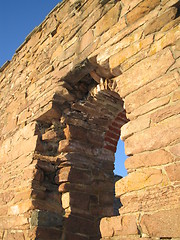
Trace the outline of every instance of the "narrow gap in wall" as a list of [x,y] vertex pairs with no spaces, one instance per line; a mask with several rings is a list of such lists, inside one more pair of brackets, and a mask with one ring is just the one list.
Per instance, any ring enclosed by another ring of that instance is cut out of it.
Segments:
[[[125,168],[125,164],[124,164],[127,157],[125,154],[124,142],[119,138],[118,144],[117,145],[117,149],[115,155],[114,172],[114,184],[122,178],[126,176],[127,176],[127,170]],[[123,207],[122,206],[120,199],[115,197],[115,187],[114,189],[114,216],[118,216],[119,214],[119,208]]]
[[125,166],[124,164],[127,157],[125,154],[124,142],[119,138],[118,144],[117,145],[117,149],[115,154],[114,175],[117,175],[123,177],[127,176],[127,169],[126,171]]

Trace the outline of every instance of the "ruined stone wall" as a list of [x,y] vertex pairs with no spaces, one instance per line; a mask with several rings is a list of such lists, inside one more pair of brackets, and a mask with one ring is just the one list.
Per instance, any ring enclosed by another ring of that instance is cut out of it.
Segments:
[[[74,240],[101,239],[180,239],[180,213],[179,202],[180,184],[179,141],[180,137],[179,102],[179,53],[180,49],[179,0],[123,0],[119,1],[111,0],[65,0],[53,10],[39,27],[35,28],[16,52],[11,62],[5,64],[0,70],[0,206],[0,239],[69,239]],[[116,195],[124,205],[120,208],[120,216],[113,217],[113,173],[114,153],[120,135],[125,144],[126,154],[130,156],[125,163],[129,175],[116,183]]]

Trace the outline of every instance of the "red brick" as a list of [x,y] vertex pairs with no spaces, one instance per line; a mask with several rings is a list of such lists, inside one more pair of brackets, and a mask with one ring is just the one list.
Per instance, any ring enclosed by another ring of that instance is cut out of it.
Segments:
[[105,144],[104,148],[109,150],[115,153],[116,151],[116,147],[115,147],[111,145]]

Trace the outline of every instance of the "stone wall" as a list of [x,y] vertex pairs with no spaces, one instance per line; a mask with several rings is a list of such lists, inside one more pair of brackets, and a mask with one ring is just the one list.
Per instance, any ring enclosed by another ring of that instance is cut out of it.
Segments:
[[[178,0],[120,0],[65,0],[54,8],[41,25],[34,30],[17,50],[11,61],[0,68],[0,180],[0,239],[6,240],[15,239],[64,239],[69,240],[104,239],[180,239],[180,160],[179,156],[180,122],[179,118],[180,106],[179,102],[180,90],[179,64],[180,42],[179,11],[180,5]],[[116,195],[121,201],[123,206],[119,210],[120,216],[113,217],[113,182],[114,154],[120,134],[125,144],[126,154],[130,156],[125,163],[129,175],[116,183]]]

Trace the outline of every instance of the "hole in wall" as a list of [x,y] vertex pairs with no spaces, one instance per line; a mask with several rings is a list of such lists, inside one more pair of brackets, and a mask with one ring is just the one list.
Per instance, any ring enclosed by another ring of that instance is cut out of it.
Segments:
[[114,171],[114,175],[117,175],[123,177],[127,176],[127,171],[125,167],[125,163],[124,165],[126,158],[127,160],[127,157],[125,153],[124,142],[119,138],[118,144],[117,145],[117,149],[115,155]]
[[[117,149],[115,154],[114,171],[114,184],[122,178],[126,176],[127,176],[127,171],[125,167],[125,161],[127,158],[126,154],[125,153],[124,142],[119,138],[117,145]],[[120,199],[115,197],[115,187],[114,189],[114,201],[113,206],[114,204],[114,216],[118,216],[119,214],[119,210],[122,206]]]

